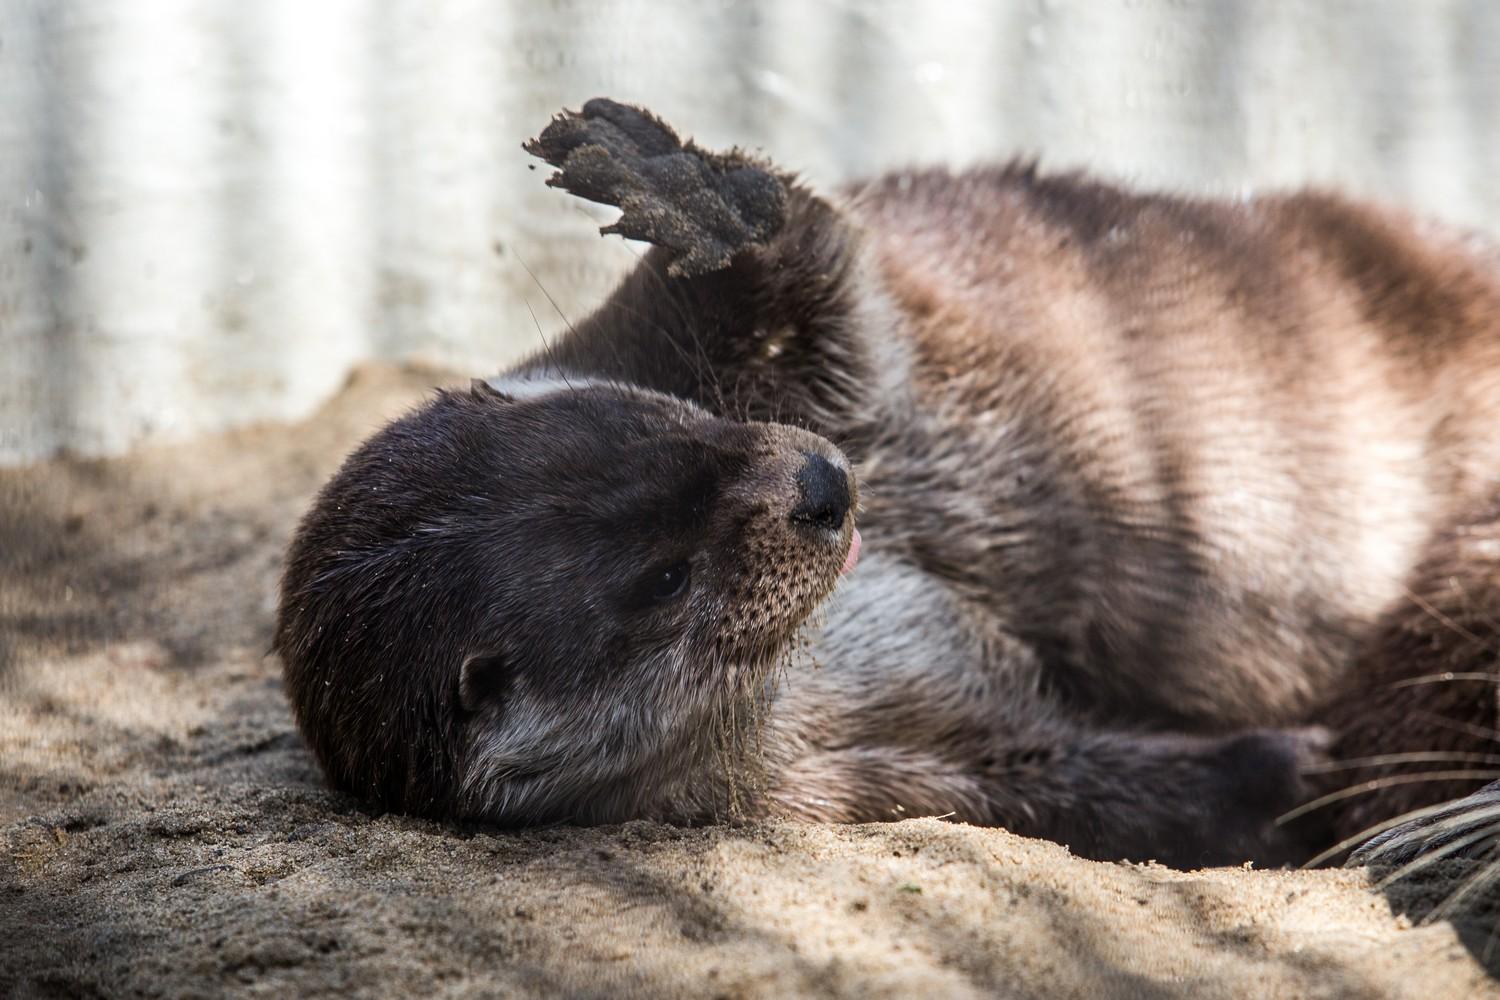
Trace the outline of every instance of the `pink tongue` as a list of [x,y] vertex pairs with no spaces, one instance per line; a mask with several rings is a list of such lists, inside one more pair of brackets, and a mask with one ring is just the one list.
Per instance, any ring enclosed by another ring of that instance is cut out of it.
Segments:
[[861,536],[858,528],[854,529],[846,558],[840,570],[840,575],[849,574],[855,567],[859,558],[861,546]]

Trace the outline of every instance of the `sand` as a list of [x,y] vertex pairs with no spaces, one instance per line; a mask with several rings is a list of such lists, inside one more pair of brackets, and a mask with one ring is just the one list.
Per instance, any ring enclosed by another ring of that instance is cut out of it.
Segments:
[[1454,861],[1381,892],[1365,870],[1176,872],[1157,866],[1081,861],[1057,845],[930,819],[857,827],[775,824],[682,829],[650,824],[513,833],[375,814],[324,786],[285,706],[276,659],[267,655],[281,553],[302,507],[350,446],[444,378],[432,371],[367,367],[310,422],[249,430],[104,461],[59,460],[0,477],[0,996],[565,996],[1500,997],[1494,913],[1478,892],[1448,920],[1430,911],[1475,869]]

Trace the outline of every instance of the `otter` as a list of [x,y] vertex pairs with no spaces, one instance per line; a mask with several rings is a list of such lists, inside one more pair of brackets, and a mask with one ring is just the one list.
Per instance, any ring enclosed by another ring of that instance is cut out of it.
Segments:
[[[823,196],[755,154],[703,150],[645,110],[599,98],[557,117],[525,148],[557,169],[548,184],[622,211],[604,230],[653,245],[597,311],[505,374],[444,392],[377,433],[348,459],[306,513],[288,553],[274,638],[297,723],[332,783],[383,808],[508,825],[775,817],[854,823],[933,814],[1060,841],[1084,856],[1194,865],[1292,862],[1478,784],[1497,714],[1492,641],[1500,611],[1494,513],[1500,469],[1500,266],[1475,239],[1329,193],[1305,192],[1224,201],[1132,192],[1077,174],[1048,175],[1027,164],[895,172]],[[1468,762],[1427,783],[1401,769],[1437,759]]]

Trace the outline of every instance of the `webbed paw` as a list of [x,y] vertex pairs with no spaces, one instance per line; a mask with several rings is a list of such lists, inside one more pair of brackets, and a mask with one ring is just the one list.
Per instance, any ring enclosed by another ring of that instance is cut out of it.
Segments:
[[667,272],[674,276],[692,276],[724,268],[739,251],[763,243],[779,231],[786,215],[787,187],[768,165],[751,159],[737,150],[724,154],[711,153],[681,141],[671,128],[646,111],[601,98],[588,101],[579,112],[565,111],[522,148],[559,169],[546,183],[589,200],[619,207],[623,215],[613,224],[602,228],[600,233],[613,233],[663,246],[674,255]]

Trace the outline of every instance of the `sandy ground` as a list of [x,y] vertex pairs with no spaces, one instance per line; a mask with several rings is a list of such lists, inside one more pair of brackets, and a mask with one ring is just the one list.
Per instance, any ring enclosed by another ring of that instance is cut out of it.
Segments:
[[430,372],[368,368],[308,424],[240,432],[108,462],[60,461],[0,478],[0,996],[485,995],[1190,997],[1293,996],[1500,997],[1493,911],[1469,905],[1451,922],[1428,913],[1473,871],[1457,861],[1379,893],[1365,871],[1176,871],[1078,860],[1056,845],[928,819],[860,828],[785,824],[683,830],[652,825],[505,833],[374,814],[324,787],[292,724],[268,647],[280,553],[307,498],[353,444],[441,378]]

